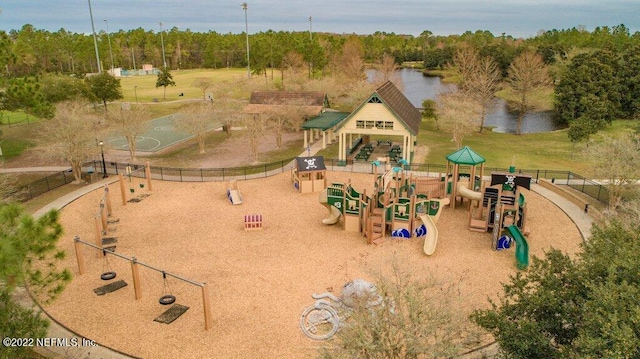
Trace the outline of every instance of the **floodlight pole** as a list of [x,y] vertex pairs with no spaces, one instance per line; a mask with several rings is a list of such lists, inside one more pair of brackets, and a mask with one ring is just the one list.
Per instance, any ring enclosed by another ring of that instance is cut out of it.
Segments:
[[97,38],[95,30],[91,4],[90,0],[88,0],[88,2],[90,13],[91,23],[93,35],[95,52],[96,53],[97,67],[98,73],[102,73],[101,63],[100,60],[97,41]]
[[312,78],[313,69],[312,56],[312,52],[311,54],[312,48],[312,16],[309,16],[309,21],[310,25],[309,30],[310,40],[310,44],[309,63],[309,78]]
[[107,19],[104,19],[104,21],[106,25],[106,30],[107,32],[109,49],[111,62],[111,74],[114,75],[114,61],[111,43],[110,39],[110,35],[108,26],[108,22]]
[[161,31],[160,33],[161,37],[162,54],[163,58],[163,65],[166,70],[167,65],[166,63],[165,50],[163,36],[163,22],[161,22],[159,23]]
[[247,14],[248,4],[244,1],[241,5],[245,13],[245,31],[246,39],[247,59],[247,78],[251,78],[250,65],[250,49],[249,45],[248,28],[248,19]]
[[99,141],[98,145],[99,145],[101,152],[102,161],[103,173],[103,178],[107,178],[108,177],[106,169],[106,163],[103,149],[104,143],[103,141]]

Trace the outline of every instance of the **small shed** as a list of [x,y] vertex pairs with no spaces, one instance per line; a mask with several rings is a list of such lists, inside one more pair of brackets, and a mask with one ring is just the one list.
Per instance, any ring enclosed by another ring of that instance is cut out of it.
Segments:
[[[452,174],[450,191],[451,197],[451,201],[450,201],[452,208],[455,208],[455,198],[457,191],[457,186],[460,175],[460,165],[471,166],[469,177],[470,189],[472,190],[476,190],[475,182],[476,172],[476,166],[480,164],[479,178],[481,183],[483,175],[485,158],[480,155],[469,147],[466,146],[447,156],[446,178],[448,182],[450,174]],[[449,191],[449,187],[447,184],[447,188]]]
[[326,169],[323,156],[312,156],[308,157],[297,157],[295,161],[295,167],[292,173],[292,181],[294,182],[294,186],[299,192],[303,193],[320,192],[327,188]]

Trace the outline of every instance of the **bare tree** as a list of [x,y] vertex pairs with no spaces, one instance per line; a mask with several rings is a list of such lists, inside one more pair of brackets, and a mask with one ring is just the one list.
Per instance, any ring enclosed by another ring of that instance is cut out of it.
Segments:
[[10,173],[0,173],[0,204],[11,202],[15,196],[19,195],[17,192],[18,188],[17,181],[17,175]]
[[548,69],[540,55],[532,51],[526,51],[516,57],[509,67],[508,76],[506,80],[507,87],[513,95],[511,102],[517,113],[517,121],[516,134],[521,134],[524,117],[527,113],[541,107],[540,100],[534,96],[552,83]]
[[453,93],[447,93],[439,95],[436,101],[437,105],[436,114],[444,131],[452,134],[452,140],[458,149],[462,147],[462,142],[464,137],[474,132],[481,112],[480,106],[474,101],[465,96],[463,92],[455,92]]
[[177,130],[194,135],[198,143],[199,149],[199,153],[205,153],[206,138],[208,133],[214,129],[214,112],[213,105],[209,102],[190,104],[182,108],[181,114],[178,115],[173,118],[173,125]]
[[221,122],[222,126],[227,138],[231,138],[232,133],[233,126],[239,123],[242,117],[242,108],[246,105],[246,101],[232,98],[220,97],[213,102],[214,119]]
[[334,338],[321,347],[320,357],[324,359],[361,358],[452,358],[479,344],[479,332],[463,313],[454,307],[462,299],[457,286],[451,283],[440,283],[435,280],[422,280],[414,278],[411,270],[402,269],[395,258],[389,273],[378,273],[374,292],[381,297],[377,300],[365,295],[347,297],[353,306],[345,313],[339,312],[346,324],[336,333]]
[[288,78],[291,83],[291,86],[287,85],[287,89],[291,87],[296,85],[295,84],[306,80],[306,76],[305,71],[308,67],[304,60],[303,56],[297,52],[293,51],[289,51],[283,58],[281,64],[281,75],[282,85],[285,89],[285,83],[284,78],[286,73]]
[[592,144],[584,149],[584,156],[593,164],[593,178],[602,179],[609,191],[609,208],[614,211],[621,203],[622,196],[626,191],[633,190],[637,191],[636,184],[640,178],[640,139],[630,134],[626,134],[619,137],[605,137],[602,141]]
[[38,142],[45,157],[53,161],[64,161],[70,165],[75,179],[74,183],[81,183],[82,164],[98,154],[96,139],[100,136],[98,124],[98,119],[91,110],[89,104],[81,101],[61,102],[56,106],[56,114],[52,119],[43,123],[42,135]]
[[398,66],[395,61],[395,58],[387,53],[384,53],[380,62],[375,65],[376,72],[373,80],[375,87],[377,87],[387,82],[387,81],[391,81],[398,89],[402,90],[404,86],[403,87],[402,78],[398,74],[397,70]]
[[495,61],[490,57],[486,56],[479,59],[474,71],[469,75],[466,88],[467,94],[480,105],[481,109],[479,132],[481,133],[484,127],[487,114],[495,102],[495,94],[499,89],[501,82],[501,73]]
[[207,90],[213,87],[214,83],[212,79],[210,78],[205,78],[201,77],[193,80],[192,85],[193,86],[198,88],[201,89],[203,95],[203,99],[206,100],[206,94]]
[[111,128],[124,137],[127,143],[129,154],[131,160],[136,160],[137,138],[138,136],[146,131],[148,126],[147,122],[151,119],[151,114],[147,107],[140,105],[132,105],[129,109],[121,108],[119,110],[110,112],[108,116],[110,125]]
[[487,56],[481,57],[477,50],[469,46],[463,46],[458,50],[454,56],[452,67],[459,75],[459,88],[465,95],[477,102],[481,107],[479,131],[481,133],[483,129],[486,116],[491,107],[495,101],[495,94],[500,86],[501,74],[496,63],[492,58]]
[[364,66],[364,50],[362,49],[362,45],[358,39],[353,38],[349,38],[343,46],[342,53],[333,59],[333,66],[347,81],[354,82],[358,82],[365,79]]
[[243,134],[248,143],[253,156],[253,161],[258,163],[259,148],[260,140],[265,134],[266,124],[266,120],[265,116],[261,116],[257,114],[246,114],[243,119],[243,123],[244,127]]

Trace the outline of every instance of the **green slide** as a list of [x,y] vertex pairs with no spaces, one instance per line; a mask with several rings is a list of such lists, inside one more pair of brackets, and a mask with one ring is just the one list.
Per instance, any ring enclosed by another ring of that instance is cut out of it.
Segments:
[[506,228],[507,230],[514,239],[516,243],[515,255],[518,269],[524,270],[528,267],[529,263],[529,251],[528,244],[524,236],[520,230],[516,225],[511,225]]

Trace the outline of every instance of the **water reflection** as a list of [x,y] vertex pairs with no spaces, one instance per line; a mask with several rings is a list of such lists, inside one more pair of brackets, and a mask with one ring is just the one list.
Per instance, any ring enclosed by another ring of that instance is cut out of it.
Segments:
[[[439,93],[455,90],[455,85],[441,83],[440,78],[427,76],[423,75],[421,71],[407,68],[398,70],[400,76],[403,82],[403,94],[417,107],[422,107],[423,100],[428,99],[435,99]],[[492,109],[485,120],[485,126],[491,126],[495,132],[515,133],[517,121],[517,117],[514,113],[509,111],[506,100],[501,99],[497,99]],[[522,132],[527,133],[546,132],[556,130],[562,128],[554,122],[550,111],[538,112],[527,114],[523,122]],[[373,72],[367,72],[369,79],[373,79]]]

